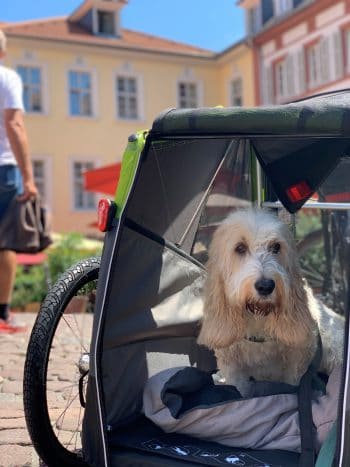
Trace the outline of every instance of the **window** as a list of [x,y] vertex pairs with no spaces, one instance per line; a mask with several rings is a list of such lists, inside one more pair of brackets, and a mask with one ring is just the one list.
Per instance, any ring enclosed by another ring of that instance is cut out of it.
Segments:
[[261,82],[262,89],[262,95],[263,103],[264,105],[273,103],[274,101],[274,81],[273,77],[274,69],[272,65],[268,64],[262,68],[262,84]]
[[297,85],[296,89],[298,90],[297,94],[301,94],[305,92],[306,86],[305,54],[305,52],[303,48],[301,48],[301,49],[297,51],[296,58],[296,71]]
[[33,66],[27,66],[21,65],[17,67],[17,70],[22,79],[23,83],[23,94],[24,106],[26,111],[32,113],[41,113],[44,111],[43,106],[42,76],[41,67]]
[[43,201],[46,206],[51,206],[52,202],[52,185],[51,181],[52,175],[51,165],[51,161],[50,157],[46,156],[41,156],[33,155],[32,158],[33,176],[40,195]]
[[243,104],[243,99],[242,78],[237,78],[232,81],[231,86],[231,105],[234,106],[242,106]]
[[286,60],[282,60],[275,64],[275,78],[276,94],[277,98],[284,98],[288,96],[287,66],[287,62]]
[[304,0],[293,0],[293,7],[296,8],[302,3],[303,3]]
[[248,32],[250,34],[254,34],[258,32],[261,28],[262,18],[261,14],[261,10],[258,5],[257,7],[250,8],[247,12]]
[[34,159],[32,162],[34,179],[40,195],[44,201],[47,197],[47,185],[46,187],[47,180],[45,168],[45,162],[44,160]]
[[126,119],[135,120],[140,118],[139,106],[138,101],[138,81],[136,77],[124,76],[118,76],[116,79],[117,107],[117,112],[118,118],[122,119]]
[[198,87],[196,83],[190,82],[180,82],[178,85],[178,106],[181,108],[193,108],[198,107]]
[[330,63],[329,42],[328,38],[323,38],[322,40],[311,46],[307,50],[308,71],[309,79],[309,87],[315,87],[330,80]]
[[98,33],[102,34],[111,35],[115,35],[115,17],[113,12],[97,10],[98,26]]
[[320,48],[318,43],[316,45],[309,47],[307,51],[308,68],[309,78],[309,85],[312,87],[317,86],[321,81],[321,73],[320,52]]
[[293,6],[291,0],[275,0],[275,7],[276,15],[282,15],[291,10]]
[[94,193],[87,192],[84,188],[84,184],[83,173],[94,168],[94,163],[92,162],[75,161],[73,164],[73,205],[75,210],[94,210],[96,207],[96,202]]
[[346,56],[346,61],[347,71],[350,71],[350,29],[347,29],[345,32]]
[[[343,50],[343,39],[341,29],[334,32],[330,38],[331,49],[330,58],[334,60],[334,78],[337,79],[342,78],[344,74],[344,58],[346,62],[349,70],[349,42],[350,38],[348,30],[346,33],[347,35],[345,39],[345,50],[347,55],[347,59],[344,55]],[[333,51],[332,48],[332,43],[333,45]]]
[[262,24],[264,24],[271,19],[274,15],[274,7],[273,0],[262,0],[261,6],[262,12]]
[[93,116],[92,95],[92,82],[91,73],[83,71],[69,71],[69,103],[70,115],[75,116],[80,116],[89,117]]

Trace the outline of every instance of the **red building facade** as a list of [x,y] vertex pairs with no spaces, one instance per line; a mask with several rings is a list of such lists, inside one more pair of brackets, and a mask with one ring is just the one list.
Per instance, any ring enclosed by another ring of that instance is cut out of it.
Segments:
[[313,94],[344,88],[350,88],[350,0],[241,0],[240,5],[246,9],[247,30],[255,50],[256,92],[257,105],[276,104],[288,102]]

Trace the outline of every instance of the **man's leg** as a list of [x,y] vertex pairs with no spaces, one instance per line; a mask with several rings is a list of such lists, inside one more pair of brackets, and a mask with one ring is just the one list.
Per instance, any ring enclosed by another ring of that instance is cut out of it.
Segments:
[[15,280],[17,262],[16,261],[16,253],[12,251],[8,250],[2,250],[0,253],[0,304],[10,304]]
[[10,306],[15,279],[17,262],[16,259],[16,253],[9,250],[2,250],[0,253],[0,333],[7,332],[5,333],[21,332],[26,330],[26,325],[15,318],[13,314],[10,314]]

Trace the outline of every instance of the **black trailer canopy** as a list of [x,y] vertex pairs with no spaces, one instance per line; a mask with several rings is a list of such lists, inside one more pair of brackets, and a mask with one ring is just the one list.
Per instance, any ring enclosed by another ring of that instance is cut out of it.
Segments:
[[318,188],[339,163],[341,159],[349,157],[350,151],[350,90],[345,90],[314,97],[286,105],[252,108],[233,107],[229,108],[212,108],[169,110],[160,115],[154,122],[150,135],[153,139],[240,137],[250,139],[254,151],[259,160],[279,199],[290,212],[296,212]]

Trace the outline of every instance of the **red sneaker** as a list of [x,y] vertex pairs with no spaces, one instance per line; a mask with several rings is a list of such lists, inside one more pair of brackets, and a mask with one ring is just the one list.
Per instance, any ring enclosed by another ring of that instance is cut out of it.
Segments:
[[6,319],[8,320],[0,319],[0,334],[2,333],[6,333],[10,334],[13,333],[24,332],[27,330],[28,326],[24,323],[19,320],[11,313],[8,319]]

